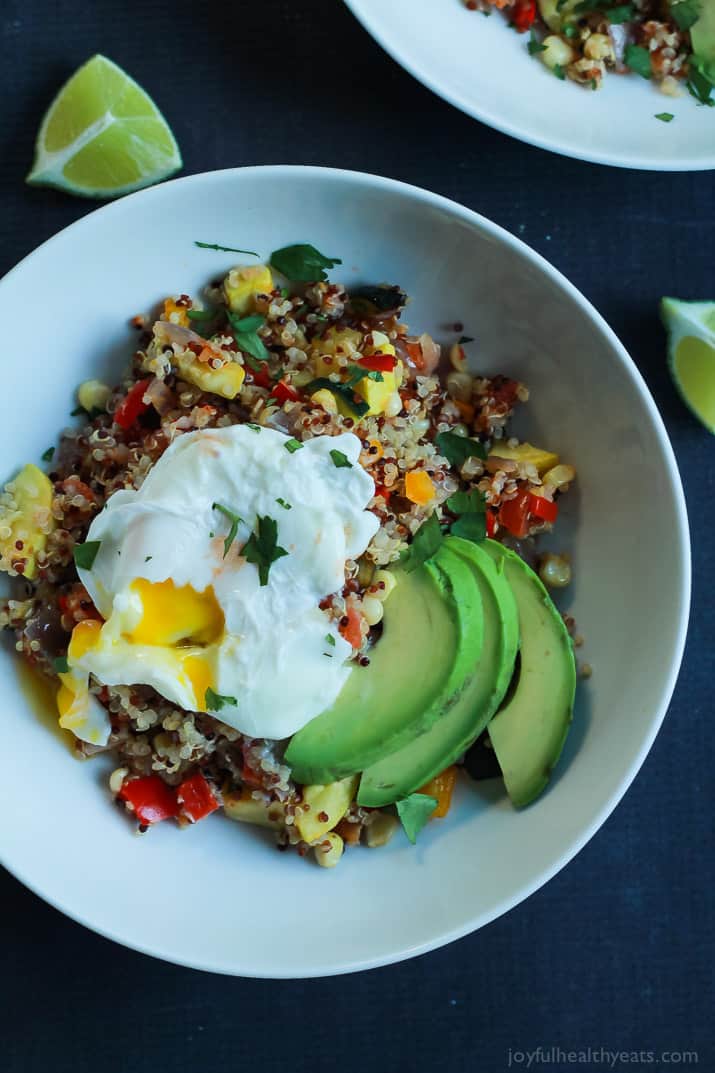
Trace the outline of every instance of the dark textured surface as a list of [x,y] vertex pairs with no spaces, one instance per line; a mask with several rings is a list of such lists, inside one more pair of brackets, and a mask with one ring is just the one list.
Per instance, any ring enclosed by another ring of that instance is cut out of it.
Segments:
[[[632,1069],[634,1058],[611,1061],[605,1051],[699,1051],[699,1070],[715,1070],[713,1017],[713,663],[713,440],[692,420],[670,387],[656,310],[658,296],[715,297],[715,187],[712,174],[631,173],[578,163],[521,145],[468,119],[423,89],[389,60],[336,0],[279,0],[206,6],[184,0],[98,0],[88,5],[4,0],[0,13],[2,123],[0,127],[0,273],[93,204],[23,186],[38,123],[58,84],[93,52],[102,51],[121,64],[156,97],[182,146],[186,173],[242,164],[288,162],[320,164],[374,171],[430,188],[481,211],[546,255],[592,300],[625,342],[654,393],[676,448],[690,506],[694,556],[694,603],[689,645],[670,715],[639,777],[611,819],[569,867],[523,905],[474,936],[417,961],[343,979],[289,983],[223,979],[179,969],[119,948],[59,916],[4,873],[0,875],[2,922],[0,990],[1,1073],[152,1073],[255,1067],[271,1071],[492,1072],[508,1068],[510,1050],[593,1050],[589,1062],[570,1063],[557,1053],[532,1059],[531,1069]],[[638,1065],[659,1071],[687,1063],[643,1056]]]

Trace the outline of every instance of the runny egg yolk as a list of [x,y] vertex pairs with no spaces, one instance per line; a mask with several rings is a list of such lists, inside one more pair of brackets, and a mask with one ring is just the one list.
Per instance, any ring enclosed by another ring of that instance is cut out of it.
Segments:
[[130,642],[141,644],[170,646],[185,642],[203,645],[214,643],[223,635],[225,622],[224,615],[211,586],[199,593],[190,585],[177,587],[171,579],[160,582],[152,582],[139,578],[132,583],[131,590],[139,596],[142,606],[142,617],[133,630],[125,635]]
[[206,694],[207,690],[212,684],[211,669],[207,661],[200,656],[187,656],[182,663],[182,668],[192,687],[194,692],[196,708],[200,709],[205,706]]
[[[71,673],[62,673],[60,677],[61,685],[57,695],[57,705],[62,725],[71,727],[70,719],[81,720],[84,714],[83,710],[87,695],[86,682],[76,680]],[[97,645],[103,623],[92,618],[80,622],[74,627],[68,648],[68,661],[73,662],[78,660]]]

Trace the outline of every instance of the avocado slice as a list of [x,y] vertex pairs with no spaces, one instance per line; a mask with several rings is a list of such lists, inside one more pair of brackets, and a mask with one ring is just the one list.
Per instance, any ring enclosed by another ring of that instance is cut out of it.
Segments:
[[326,784],[366,769],[380,757],[399,748],[428,729],[440,717],[460,687],[474,657],[481,650],[482,626],[479,594],[466,565],[448,578],[431,561],[412,571],[396,570],[397,584],[385,605],[383,635],[372,650],[368,667],[355,666],[333,706],[315,718],[293,736],[285,756],[298,782]]
[[358,803],[367,807],[377,807],[391,803],[412,793],[461,756],[482,731],[502,701],[511,680],[519,641],[517,606],[510,588],[500,569],[477,544],[455,537],[447,537],[436,556],[436,564],[451,581],[456,597],[460,600],[462,567],[466,566],[481,595],[484,621],[484,638],[481,653],[472,649],[470,654],[471,666],[457,699],[430,729],[401,748],[385,756],[363,773],[358,794]]
[[563,749],[571,721],[576,681],[575,662],[572,643],[562,619],[538,577],[521,558],[498,543],[488,540],[482,546],[503,572],[513,591],[518,608],[521,639],[519,679],[511,696],[489,725],[489,736],[500,765],[510,799],[516,807],[522,807],[533,801],[544,789]]

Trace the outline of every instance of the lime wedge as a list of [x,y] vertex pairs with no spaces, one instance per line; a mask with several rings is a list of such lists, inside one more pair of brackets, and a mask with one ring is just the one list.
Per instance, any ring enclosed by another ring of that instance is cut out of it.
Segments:
[[101,55],[95,55],[74,74],[58,93],[44,117],[37,139],[33,168],[27,178],[27,183],[52,186],[80,196],[104,198],[115,197],[157,182],[178,170],[182,164],[180,153],[172,132],[154,103],[142,88],[118,66]]
[[689,408],[711,432],[715,434],[715,302],[683,301],[671,298],[663,298],[661,302],[661,316],[669,336],[668,357],[671,373],[676,385]]

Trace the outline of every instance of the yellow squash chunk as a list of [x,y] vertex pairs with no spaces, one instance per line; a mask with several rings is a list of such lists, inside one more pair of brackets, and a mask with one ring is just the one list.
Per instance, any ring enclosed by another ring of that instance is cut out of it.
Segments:
[[277,802],[266,803],[252,798],[249,790],[224,794],[223,799],[224,810],[226,815],[233,820],[268,828],[276,828],[281,826],[283,821],[283,806]]
[[255,296],[259,294],[269,294],[274,288],[273,278],[269,267],[265,265],[238,266],[231,270],[224,281],[224,291],[227,303],[232,312],[242,315],[248,314],[255,311]]
[[164,302],[164,306],[163,319],[170,322],[183,327],[189,327],[189,320],[186,307],[177,305],[175,300],[171,298],[167,298]]
[[322,338],[315,340],[311,345],[310,351],[315,377],[324,377],[338,371],[340,367],[336,359],[341,356],[351,361],[357,360],[360,355],[360,348],[362,344],[362,335],[359,331],[349,328],[339,329],[332,326],[323,334]]
[[355,390],[368,404],[369,408],[365,416],[373,416],[383,414],[388,403],[397,390],[395,372],[384,372],[382,381],[378,381],[365,377],[357,384]]
[[578,0],[538,0],[538,5],[541,16],[544,22],[551,31],[555,33],[560,33],[568,20],[568,16],[572,15]]
[[359,776],[355,775],[326,785],[314,785],[306,786],[303,791],[303,801],[311,806],[309,811],[296,816],[295,825],[304,841],[311,843],[321,838],[334,828],[347,812],[356,792]]
[[[36,573],[36,555],[45,549],[48,531],[55,528],[55,524],[51,512],[53,489],[49,478],[33,464],[26,464],[13,481],[6,485],[4,494],[0,498],[0,559],[5,570],[9,570],[11,562],[24,563],[23,576],[32,580]],[[17,547],[17,542],[22,542],[22,548]]]
[[405,477],[405,495],[412,502],[419,505],[424,505],[432,501],[435,496],[435,486],[428,474],[423,470],[415,470],[407,473]]
[[492,447],[489,453],[489,457],[495,457],[535,466],[540,476],[559,463],[559,458],[557,454],[537,448],[527,442],[522,443],[515,447],[509,447],[505,442],[501,442]]
[[177,362],[179,370],[183,378],[206,392],[216,394],[229,400],[235,398],[240,391],[245,377],[244,367],[234,362],[228,363],[218,369],[214,369],[207,363],[199,362],[192,358],[180,356]]

